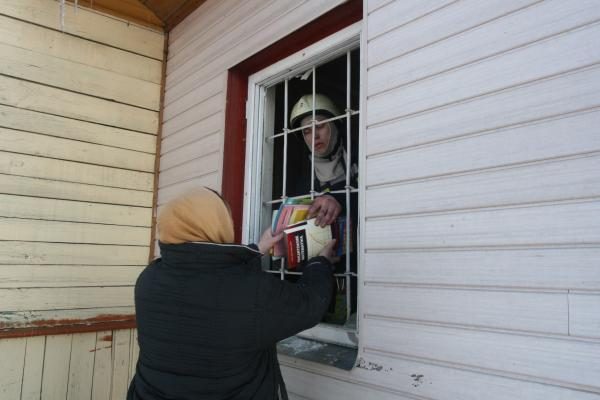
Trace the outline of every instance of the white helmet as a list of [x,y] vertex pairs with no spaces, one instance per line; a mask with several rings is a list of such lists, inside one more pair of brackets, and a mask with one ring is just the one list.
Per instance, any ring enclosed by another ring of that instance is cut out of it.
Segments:
[[[293,130],[300,125],[300,121],[307,115],[312,115],[313,105],[313,98],[312,94],[308,94],[301,97],[292,108],[290,119],[290,125]],[[332,117],[340,115],[340,112],[331,100],[327,96],[320,94],[315,94],[315,114],[323,114],[324,112]]]

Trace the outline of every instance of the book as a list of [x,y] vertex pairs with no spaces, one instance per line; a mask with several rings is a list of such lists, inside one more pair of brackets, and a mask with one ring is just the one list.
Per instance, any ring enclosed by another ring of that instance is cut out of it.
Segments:
[[[276,235],[282,232],[289,226],[302,221],[306,220],[310,206],[312,202],[310,199],[286,199],[281,205],[278,210],[274,212],[271,227],[273,234]],[[273,255],[275,258],[284,257],[286,254],[285,242],[281,241],[274,246]]]
[[346,237],[348,231],[345,217],[339,217],[333,224],[323,227],[316,225],[314,218],[291,225],[284,229],[284,237],[282,241],[285,245],[285,256],[287,260],[288,269],[295,269],[301,264],[316,256],[320,253],[330,240],[336,239],[336,246],[334,250],[334,254],[339,257],[347,253],[346,244]]
[[287,246],[287,263],[289,269],[294,269],[299,265],[313,257],[318,255],[332,238],[332,231],[331,226],[321,227],[315,224],[315,219],[313,218],[290,226],[284,230],[284,241]]
[[312,200],[308,199],[286,199],[273,214],[272,223],[272,230],[274,235],[284,232],[284,238],[275,244],[272,251],[273,259],[287,258],[288,269],[295,269],[298,265],[319,254],[330,239],[337,239],[334,255],[339,256],[346,254],[346,236],[349,230],[345,216],[341,216],[329,226],[320,227],[315,224],[315,219],[307,219]]

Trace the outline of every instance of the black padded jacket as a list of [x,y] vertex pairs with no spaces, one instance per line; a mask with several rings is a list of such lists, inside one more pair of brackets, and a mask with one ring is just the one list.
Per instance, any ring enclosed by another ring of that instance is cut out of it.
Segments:
[[192,243],[167,245],[160,243],[162,258],[154,261],[140,274],[135,287],[136,316],[140,351],[136,372],[128,391],[128,400],[204,400],[270,400],[287,398],[276,354],[276,342],[315,325],[320,321],[330,301],[332,280],[331,264],[323,257],[314,258],[308,263],[300,280],[294,283],[283,281],[261,270],[260,253],[250,246]]

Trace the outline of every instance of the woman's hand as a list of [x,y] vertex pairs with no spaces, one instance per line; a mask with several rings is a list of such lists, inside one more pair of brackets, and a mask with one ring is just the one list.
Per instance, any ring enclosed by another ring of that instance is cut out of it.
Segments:
[[323,195],[315,198],[308,212],[308,218],[316,217],[315,224],[322,227],[332,224],[337,218],[341,212],[342,208],[338,201],[332,195]]
[[274,236],[272,233],[271,228],[267,228],[263,233],[257,245],[260,252],[264,254],[268,253],[273,246],[280,240],[283,238],[283,232],[279,234]]

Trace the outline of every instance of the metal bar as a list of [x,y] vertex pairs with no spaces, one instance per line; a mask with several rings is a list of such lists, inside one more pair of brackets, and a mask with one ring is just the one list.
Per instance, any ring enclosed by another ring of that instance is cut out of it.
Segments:
[[[346,102],[346,134],[347,138],[346,147],[346,204],[346,238],[346,259],[346,275],[351,272],[350,242],[351,236],[350,228],[351,218],[351,191],[351,150],[352,146],[351,139],[351,117],[350,113],[351,107],[351,52],[347,51],[347,63]],[[349,320],[351,312],[351,298],[352,300],[351,280],[349,274],[346,277],[346,321]]]
[[[266,137],[265,140],[272,141],[277,138],[283,136],[303,130],[312,126],[311,123],[307,125],[301,126],[297,128],[292,129],[288,129],[287,132],[282,132]],[[348,114],[344,114],[319,121],[319,124],[324,123],[330,122],[346,118]],[[350,115],[356,115],[361,112],[358,110],[351,110]]]
[[[287,187],[286,189],[287,181],[287,156],[288,136],[286,133],[284,136],[283,161],[283,168],[282,173],[283,177],[282,192],[282,197],[283,201],[287,196]],[[284,82],[284,132],[287,133],[288,127],[288,82],[287,78]]]
[[[315,197],[318,197],[324,195],[333,194],[346,193],[346,189],[342,189],[344,190],[327,191],[321,192],[315,192]],[[262,204],[265,206],[282,203],[281,202],[284,200],[280,199],[277,199],[269,201],[264,201]],[[310,198],[311,196],[310,194],[307,194],[303,195],[286,197],[289,199],[297,199]],[[358,193],[359,189],[352,187],[351,186],[350,192],[353,193]]]
[[313,66],[312,71],[312,114],[311,127],[312,131],[311,140],[311,188],[310,192],[311,196],[311,200],[314,200],[314,196],[315,192],[314,187],[314,177],[315,173],[314,168],[314,147],[315,143],[316,117],[316,67]]
[[[356,273],[352,272],[350,274],[344,273],[337,273],[332,276],[339,277],[346,277],[350,276],[352,278],[356,278],[358,277]],[[298,276],[303,274],[303,272],[289,271],[285,270],[283,275],[293,275]],[[273,274],[279,274],[282,272],[279,270],[266,270],[265,272]]]

